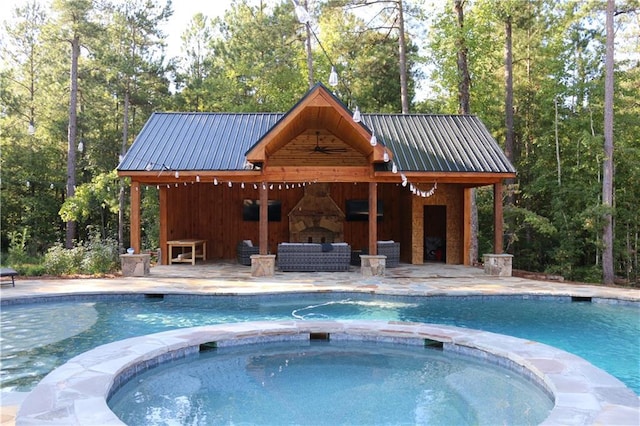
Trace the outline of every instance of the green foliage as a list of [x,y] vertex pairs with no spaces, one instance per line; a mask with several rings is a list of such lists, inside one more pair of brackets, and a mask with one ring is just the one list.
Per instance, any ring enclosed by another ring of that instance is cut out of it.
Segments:
[[[319,31],[322,37],[321,41],[330,58],[340,58],[340,62],[335,64],[339,77],[340,83],[335,89],[338,96],[352,108],[356,105],[363,111],[397,113],[401,111],[398,35],[396,31],[389,31],[386,25],[387,31],[368,30],[366,22],[347,10],[340,8],[327,8],[323,9],[319,19]],[[407,44],[408,98],[413,98],[415,94],[415,76],[419,74],[415,63],[418,59],[418,48],[407,35]],[[327,76],[323,81],[327,82],[330,65],[325,57],[318,52],[316,58],[317,68],[327,70]],[[368,49],[361,49],[365,45]],[[382,80],[386,84],[379,84]]]
[[[616,274],[630,283],[638,283],[638,249],[640,192],[637,188],[640,181],[637,90],[640,79],[638,64],[638,46],[630,35],[638,32],[637,16],[624,13],[616,16],[617,34],[628,41],[617,44],[625,53],[616,68],[615,108],[615,209],[601,207],[602,190],[604,93],[602,60],[604,49],[603,10],[598,3],[542,0],[497,2],[478,0],[465,3],[465,26],[460,29],[452,6],[446,7],[433,19],[432,34],[427,43],[432,55],[434,85],[439,96],[430,101],[436,111],[455,112],[458,76],[456,64],[457,40],[463,36],[469,51],[469,66],[472,80],[471,99],[472,111],[482,119],[500,142],[504,141],[504,21],[509,18],[513,24],[515,136],[515,165],[518,171],[513,204],[505,207],[506,248],[513,254],[515,268],[559,274],[568,279],[601,282],[602,234],[602,215],[613,212],[615,227],[614,256],[616,260]],[[479,237],[480,253],[492,249],[492,191],[478,191]]]
[[51,247],[46,253],[44,257],[44,266],[48,274],[58,276],[76,274],[80,273],[85,252],[84,247],[79,246],[69,249],[65,248],[62,244],[58,243]]
[[160,247],[160,229],[158,217],[160,209],[158,191],[155,187],[144,187],[143,198],[142,196],[141,204],[142,247],[145,249],[154,250]]
[[298,29],[304,28],[297,22],[291,2],[281,2],[270,7],[263,3],[255,6],[244,0],[238,2],[226,12],[224,20],[219,19],[215,21],[217,36],[212,42],[214,52],[212,73],[206,77],[203,83],[208,88],[211,99],[205,99],[203,109],[208,110],[243,111],[287,111],[292,105],[292,100],[300,98],[307,89],[304,65],[304,45]]
[[25,277],[29,277],[42,276],[46,274],[46,269],[43,263],[24,263],[22,264],[18,264],[13,267],[19,275]]
[[[548,240],[556,234],[557,230],[550,220],[531,211],[521,207],[507,206],[504,211],[505,225],[505,231],[507,238],[505,250],[509,252],[513,245],[517,244],[522,239],[526,239],[530,241],[541,241]],[[526,250],[522,250],[514,262],[516,268],[529,269],[532,264],[541,257],[541,247],[530,244]],[[524,265],[530,266],[527,268],[523,268]]]
[[113,214],[117,214],[118,210],[118,195],[116,190],[119,185],[119,181],[117,173],[114,169],[112,172],[100,174],[94,177],[91,182],[78,186],[74,196],[65,200],[60,210],[60,216],[63,221],[82,221],[90,218],[91,214],[102,209]]
[[28,243],[30,238],[29,231],[25,226],[21,232],[17,231],[12,231],[7,234],[10,241],[6,259],[6,263],[18,272],[19,275],[24,276],[39,276],[45,274],[45,268],[40,259],[30,255],[27,251]]
[[116,241],[109,238],[103,239],[96,233],[84,246],[85,253],[81,263],[81,270],[85,273],[94,275],[107,273],[115,271],[119,267],[118,260],[118,245]]
[[27,243],[29,236],[26,226],[22,231],[23,232],[13,231],[9,232],[9,237],[10,243],[9,245],[7,262],[11,265],[15,265],[20,264],[27,262],[29,256],[28,256],[26,248],[27,248]]
[[80,244],[71,249],[64,248],[61,244],[57,244],[50,248],[45,255],[44,260],[44,267],[47,273],[53,275],[62,275],[85,274],[95,275],[109,273],[118,269],[118,246],[116,241],[112,239],[102,239],[98,233],[94,233],[88,242],[84,244]]

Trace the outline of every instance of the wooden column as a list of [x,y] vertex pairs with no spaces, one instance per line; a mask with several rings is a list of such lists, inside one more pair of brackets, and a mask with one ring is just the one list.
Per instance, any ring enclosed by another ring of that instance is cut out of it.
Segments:
[[259,255],[267,255],[269,247],[268,246],[268,188],[265,182],[260,187],[259,199],[260,203],[259,210]]
[[131,209],[130,216],[130,245],[135,251],[135,253],[140,253],[141,245],[141,217],[140,210],[141,200],[140,183],[136,181],[131,181],[130,208]]
[[159,240],[161,256],[161,264],[165,265],[169,263],[169,254],[167,250],[167,241],[169,240],[168,233],[169,235],[168,226],[169,222],[168,217],[168,188],[162,184],[159,189],[159,199],[160,231]]
[[369,182],[369,197],[368,201],[369,209],[369,219],[368,223],[369,243],[368,251],[369,255],[377,255],[377,183],[373,182]]
[[472,259],[470,258],[472,230],[472,196],[473,188],[464,188],[463,213],[463,264],[468,266],[472,264]]
[[494,254],[502,254],[503,252],[503,187],[501,182],[494,184]]

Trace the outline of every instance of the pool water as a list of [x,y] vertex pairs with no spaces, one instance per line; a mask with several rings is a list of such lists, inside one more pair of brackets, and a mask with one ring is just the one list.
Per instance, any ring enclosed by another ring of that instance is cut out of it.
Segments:
[[405,297],[352,294],[296,294],[264,296],[194,296],[166,295],[162,297],[146,297],[142,295],[108,296],[78,298],[74,301],[24,305],[3,305],[0,314],[0,344],[1,360],[0,385],[3,391],[28,391],[50,371],[76,355],[102,344],[118,340],[177,328],[245,321],[294,319],[367,319],[407,321],[446,324],[489,331],[542,342],[580,356],[618,378],[638,394],[640,389],[640,307],[636,304],[619,304],[571,302],[569,298],[467,297]]
[[136,376],[116,392],[109,401],[109,407],[126,425],[175,424],[205,425],[214,424],[300,424],[333,425],[337,424],[454,425],[460,424],[491,425],[501,424],[538,425],[549,415],[554,403],[541,389],[509,370],[466,356],[415,346],[359,342],[335,342],[320,341],[311,343],[287,342],[237,346],[201,353],[182,360],[167,363]]

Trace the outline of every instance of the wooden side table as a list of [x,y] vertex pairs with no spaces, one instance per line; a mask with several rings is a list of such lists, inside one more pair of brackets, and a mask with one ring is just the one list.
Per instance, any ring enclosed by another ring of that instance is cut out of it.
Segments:
[[[172,240],[167,242],[168,252],[169,264],[178,263],[190,263],[194,266],[196,262],[196,258],[201,258],[203,261],[206,260],[206,240],[194,239],[181,239],[179,240]],[[181,252],[174,258],[173,248],[180,248]],[[201,247],[201,252],[198,251],[198,247]]]

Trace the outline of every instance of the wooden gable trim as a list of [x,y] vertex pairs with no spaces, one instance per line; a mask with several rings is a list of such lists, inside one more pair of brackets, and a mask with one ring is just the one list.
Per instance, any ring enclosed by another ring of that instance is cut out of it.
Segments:
[[[385,148],[380,144],[374,147],[370,146],[369,141],[371,137],[371,132],[364,124],[353,122],[351,112],[330,93],[324,85],[318,84],[296,105],[286,114],[263,136],[261,140],[246,153],[246,157],[249,162],[266,166],[271,155],[280,149],[294,138],[310,128],[325,128],[339,136],[344,134],[349,136],[343,139],[350,144],[358,147],[360,151],[369,153],[366,157],[370,163],[383,161]],[[388,150],[387,155],[393,155]]]

